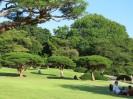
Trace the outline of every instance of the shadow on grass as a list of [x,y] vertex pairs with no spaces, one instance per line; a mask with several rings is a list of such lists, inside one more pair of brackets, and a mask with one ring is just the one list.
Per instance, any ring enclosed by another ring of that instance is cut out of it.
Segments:
[[46,78],[51,79],[62,79],[71,80],[75,80],[73,78],[67,77],[50,77],[50,76]]
[[7,73],[1,72],[0,75],[1,76],[14,77],[19,77],[19,74],[15,73]]
[[29,73],[40,75],[44,75],[53,76],[57,76],[53,74],[45,74],[43,73],[39,74],[35,72],[31,72]]
[[75,90],[77,90],[89,92],[97,94],[105,95],[110,96],[117,97],[118,99],[121,98],[133,99],[133,96],[119,95],[114,95],[112,92],[108,91],[108,87],[106,85],[105,87],[101,86],[93,86],[95,85],[91,86],[79,85],[61,85],[61,87],[70,89]]

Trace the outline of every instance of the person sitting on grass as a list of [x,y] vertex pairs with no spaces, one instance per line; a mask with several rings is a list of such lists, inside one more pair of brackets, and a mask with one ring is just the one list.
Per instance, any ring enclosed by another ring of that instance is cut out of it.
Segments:
[[113,89],[113,85],[111,83],[109,86],[109,91],[111,91],[112,93]]
[[133,90],[131,85],[128,86],[127,95],[132,96],[133,96]]
[[113,87],[113,93],[119,95],[126,95],[127,92],[124,90],[124,91],[119,88],[118,85],[118,81],[115,81]]
[[75,79],[73,80],[78,80],[78,78],[76,74],[73,78]]

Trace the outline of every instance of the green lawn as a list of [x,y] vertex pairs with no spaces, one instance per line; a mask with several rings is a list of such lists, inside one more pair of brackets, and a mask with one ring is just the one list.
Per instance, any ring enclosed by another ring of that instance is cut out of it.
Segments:
[[133,97],[127,96],[122,96],[114,95],[110,92],[108,90],[108,85],[112,82],[106,81],[88,81],[74,80],[72,79],[75,74],[79,75],[78,76],[82,75],[80,73],[76,73],[71,70],[65,70],[64,72],[64,76],[67,78],[61,79],[59,77],[59,70],[57,69],[46,69],[42,70],[42,75],[36,74],[36,70],[31,69],[26,71],[25,74],[28,77],[25,77],[21,78],[17,77],[17,73],[16,69],[2,68],[0,70],[0,99],[133,99]]

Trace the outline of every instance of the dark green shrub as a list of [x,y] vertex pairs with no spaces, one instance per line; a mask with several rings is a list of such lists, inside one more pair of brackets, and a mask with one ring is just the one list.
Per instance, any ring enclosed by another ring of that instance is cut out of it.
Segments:
[[[100,72],[96,71],[94,72],[95,78],[95,80],[108,80],[108,78],[100,74]],[[81,76],[80,79],[85,80],[91,80],[91,74],[88,70],[88,72]]]
[[125,75],[121,75],[117,77],[116,80],[124,80],[125,79],[127,81],[131,81],[131,78],[129,76]]
[[95,73],[94,71],[95,79],[98,80],[108,80],[108,78],[103,75],[101,75],[101,73],[97,71]]
[[77,69],[76,67],[74,71],[77,72],[84,73],[88,70],[86,68],[82,67],[77,67]]
[[91,80],[91,74],[90,73],[86,73],[79,78],[82,80]]

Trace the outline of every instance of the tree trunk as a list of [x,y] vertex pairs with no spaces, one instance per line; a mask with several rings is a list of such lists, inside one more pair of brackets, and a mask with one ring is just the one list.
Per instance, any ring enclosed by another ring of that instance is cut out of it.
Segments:
[[47,65],[47,69],[49,69],[49,65]]
[[91,70],[91,75],[92,81],[95,81],[94,73],[95,69],[93,67]]
[[63,69],[64,71],[64,66],[62,64],[60,67],[60,76],[63,77],[64,76],[64,72]]
[[100,71],[101,69],[101,74],[103,75],[105,71],[105,68],[101,68]]
[[30,19],[21,20],[16,22],[11,22],[0,26],[0,33],[2,33],[6,32],[6,31],[14,28],[18,26],[30,25],[28,24],[32,25],[45,22],[46,21],[50,19],[50,17],[46,18],[42,18]]
[[63,77],[64,75],[64,74],[63,70],[60,70],[60,76]]
[[133,83],[133,76],[131,74],[131,83]]
[[23,77],[24,71],[24,69],[23,68],[19,68],[18,71],[20,75],[20,77]]

